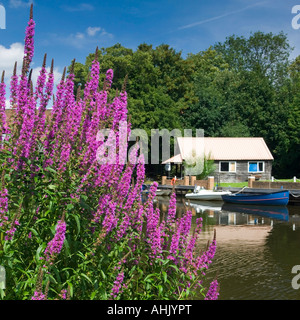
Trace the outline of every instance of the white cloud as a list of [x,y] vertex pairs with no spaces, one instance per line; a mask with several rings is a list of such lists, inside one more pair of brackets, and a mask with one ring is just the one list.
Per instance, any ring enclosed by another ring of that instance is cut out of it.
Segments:
[[102,29],[99,27],[88,27],[87,30],[86,29],[88,35],[91,36],[95,36],[97,32],[98,32]]
[[5,79],[10,78],[13,72],[13,70],[15,62],[17,62],[18,70],[20,70],[22,65],[23,58],[24,52],[24,45],[18,42],[16,43],[11,44],[9,48],[3,47],[5,46],[0,45],[0,70],[1,74],[3,69],[5,72]]
[[[24,51],[24,45],[20,43],[12,43],[9,48],[3,47],[5,46],[0,45],[0,77],[4,69],[5,73],[5,81],[7,88],[7,95],[8,93],[10,80],[13,73],[15,62],[17,62],[17,74],[20,75],[22,66]],[[60,69],[56,67],[54,69],[54,84],[57,85],[62,77],[62,73],[58,70]],[[32,80],[34,85],[35,85],[39,73],[42,67],[35,67],[32,71]],[[47,71],[50,72],[50,67],[46,67]],[[34,65],[34,63],[31,64]]]
[[85,34],[81,33],[82,32],[77,32],[75,36],[75,38],[80,39],[84,39],[85,38]]
[[84,31],[70,34],[66,36],[61,35],[57,34],[49,34],[49,38],[51,38],[51,41],[45,43],[48,45],[56,42],[64,45],[71,46],[77,48],[82,48],[86,46],[95,44],[99,42],[100,41],[104,41],[108,39],[112,39],[113,38],[113,34],[106,32],[104,28],[98,27],[89,27]]

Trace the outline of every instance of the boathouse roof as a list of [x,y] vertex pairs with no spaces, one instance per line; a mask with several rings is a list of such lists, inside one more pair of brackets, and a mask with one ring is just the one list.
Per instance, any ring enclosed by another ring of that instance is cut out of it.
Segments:
[[182,161],[188,158],[193,152],[193,150],[201,151],[208,157],[213,160],[274,160],[274,159],[267,145],[262,137],[202,137],[198,138],[194,137],[178,137],[177,141],[179,153],[167,160],[163,162],[163,164],[170,163],[182,163]]

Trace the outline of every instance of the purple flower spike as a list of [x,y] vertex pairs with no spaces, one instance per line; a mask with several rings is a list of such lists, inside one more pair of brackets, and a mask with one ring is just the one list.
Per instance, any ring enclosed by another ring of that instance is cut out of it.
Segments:
[[52,261],[61,251],[65,238],[66,228],[66,224],[63,220],[59,220],[56,229],[56,233],[53,239],[48,243],[46,248],[44,252],[47,261]]

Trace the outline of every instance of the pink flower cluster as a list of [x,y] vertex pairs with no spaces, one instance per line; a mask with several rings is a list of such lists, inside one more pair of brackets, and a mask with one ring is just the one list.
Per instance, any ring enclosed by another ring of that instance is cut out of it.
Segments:
[[62,248],[65,238],[66,229],[66,225],[65,221],[61,220],[59,220],[57,225],[56,228],[56,232],[54,238],[48,243],[44,253],[46,257],[46,260],[52,262],[53,259],[61,252]]
[[207,294],[206,292],[205,300],[217,300],[219,295],[219,285],[217,280],[213,280],[215,281],[212,281],[209,288]]
[[121,271],[116,278],[116,281],[115,279],[113,287],[111,291],[111,295],[114,299],[115,298],[117,297],[119,293],[121,293],[122,284],[124,279],[124,273],[125,272]]

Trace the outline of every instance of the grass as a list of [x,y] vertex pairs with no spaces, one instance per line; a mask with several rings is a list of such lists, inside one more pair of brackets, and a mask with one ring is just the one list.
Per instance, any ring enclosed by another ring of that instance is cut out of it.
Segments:
[[[294,181],[293,177],[292,179],[274,179],[274,182],[294,182]],[[273,182],[270,180],[259,180],[262,182]],[[296,179],[296,182],[300,182],[300,179]]]
[[245,182],[229,183],[215,183],[215,187],[217,185],[220,187],[234,187],[241,188],[247,186],[248,186],[248,182],[246,180]]

